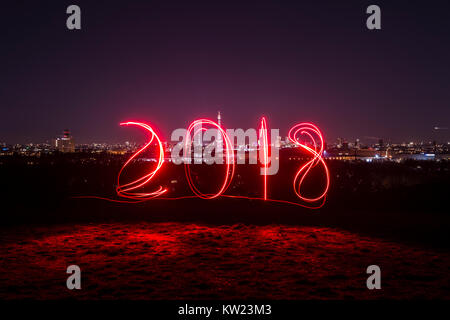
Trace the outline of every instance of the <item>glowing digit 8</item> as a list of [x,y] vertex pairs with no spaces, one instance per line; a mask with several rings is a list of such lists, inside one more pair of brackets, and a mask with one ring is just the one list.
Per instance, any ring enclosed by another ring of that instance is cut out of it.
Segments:
[[[308,202],[316,202],[325,199],[330,183],[329,171],[322,157],[323,149],[324,145],[322,133],[320,131],[316,126],[310,123],[300,123],[290,129],[288,136],[291,141],[305,150],[314,157],[310,160],[298,170],[293,181],[294,190],[297,196],[302,200]],[[310,170],[319,164],[322,165],[325,172],[326,182],[323,192],[318,197],[311,198],[303,196],[301,192],[301,187],[304,180]],[[310,147],[300,142],[298,134],[307,136],[311,141],[313,147]],[[313,138],[316,136],[320,142],[317,146],[316,139]]]

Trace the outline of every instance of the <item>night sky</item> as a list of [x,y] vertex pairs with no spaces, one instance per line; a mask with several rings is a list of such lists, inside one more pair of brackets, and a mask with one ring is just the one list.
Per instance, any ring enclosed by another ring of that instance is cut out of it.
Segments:
[[[14,143],[45,142],[61,134],[63,129],[70,128],[77,143],[138,141],[143,137],[138,130],[118,127],[118,122],[126,120],[143,120],[155,125],[165,141],[173,129],[187,126],[190,121],[202,116],[215,118],[218,110],[222,110],[224,126],[230,128],[256,127],[259,117],[267,115],[270,128],[280,128],[284,137],[291,125],[303,121],[313,121],[323,130],[326,140],[331,143],[338,137],[376,142],[364,137],[379,137],[392,142],[434,139],[448,142],[450,131],[434,131],[433,126],[450,127],[450,5],[449,1],[273,1],[124,1],[41,1],[9,1],[1,5],[0,32],[1,37],[0,64],[0,142]],[[82,12],[82,31],[71,31],[66,28],[66,7],[71,4],[80,5]],[[382,9],[382,30],[371,31],[366,28],[366,7],[377,3]]]

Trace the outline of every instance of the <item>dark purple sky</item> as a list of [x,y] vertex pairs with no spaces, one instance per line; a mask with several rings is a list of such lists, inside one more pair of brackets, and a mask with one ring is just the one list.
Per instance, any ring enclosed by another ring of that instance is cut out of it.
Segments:
[[[1,8],[0,31],[1,39],[0,62],[0,141],[11,143],[43,142],[60,134],[65,127],[71,130],[77,143],[96,142],[121,142],[140,138],[138,131],[119,127],[118,122],[125,120],[145,120],[157,127],[165,139],[174,128],[186,127],[189,122],[200,116],[215,117],[218,109],[222,110],[225,127],[242,128],[255,127],[260,116],[267,116],[271,127],[280,128],[283,137],[294,122],[313,121],[321,127],[328,142],[342,136],[350,140],[371,136],[399,142],[417,139],[450,139],[450,131],[433,132],[433,126],[450,127],[450,5],[449,1],[262,1],[107,1],[42,1],[10,1]],[[368,31],[365,26],[367,5],[377,3],[382,8],[382,31]],[[74,2],[82,8],[82,31],[66,30],[66,7]]]

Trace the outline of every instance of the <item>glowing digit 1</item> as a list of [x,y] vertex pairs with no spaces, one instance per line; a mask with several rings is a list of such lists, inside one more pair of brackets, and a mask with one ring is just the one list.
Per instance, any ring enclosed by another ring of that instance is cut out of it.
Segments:
[[[267,200],[267,173],[269,158],[269,148],[268,141],[267,126],[265,117],[262,117],[260,125],[259,135],[260,145],[260,158],[263,165],[263,176],[264,188],[263,192],[264,196],[264,200]],[[261,150],[263,153],[262,158],[261,155]]]

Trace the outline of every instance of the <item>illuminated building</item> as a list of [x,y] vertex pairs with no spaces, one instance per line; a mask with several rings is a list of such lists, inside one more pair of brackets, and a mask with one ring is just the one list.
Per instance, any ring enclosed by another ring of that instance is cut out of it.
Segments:
[[281,141],[282,143],[281,136],[277,136],[275,143],[275,148],[280,148],[281,146]]
[[55,146],[58,151],[66,153],[67,152],[75,152],[75,144],[73,138],[70,134],[70,132],[67,128],[64,132],[63,137],[58,137],[55,141]]

